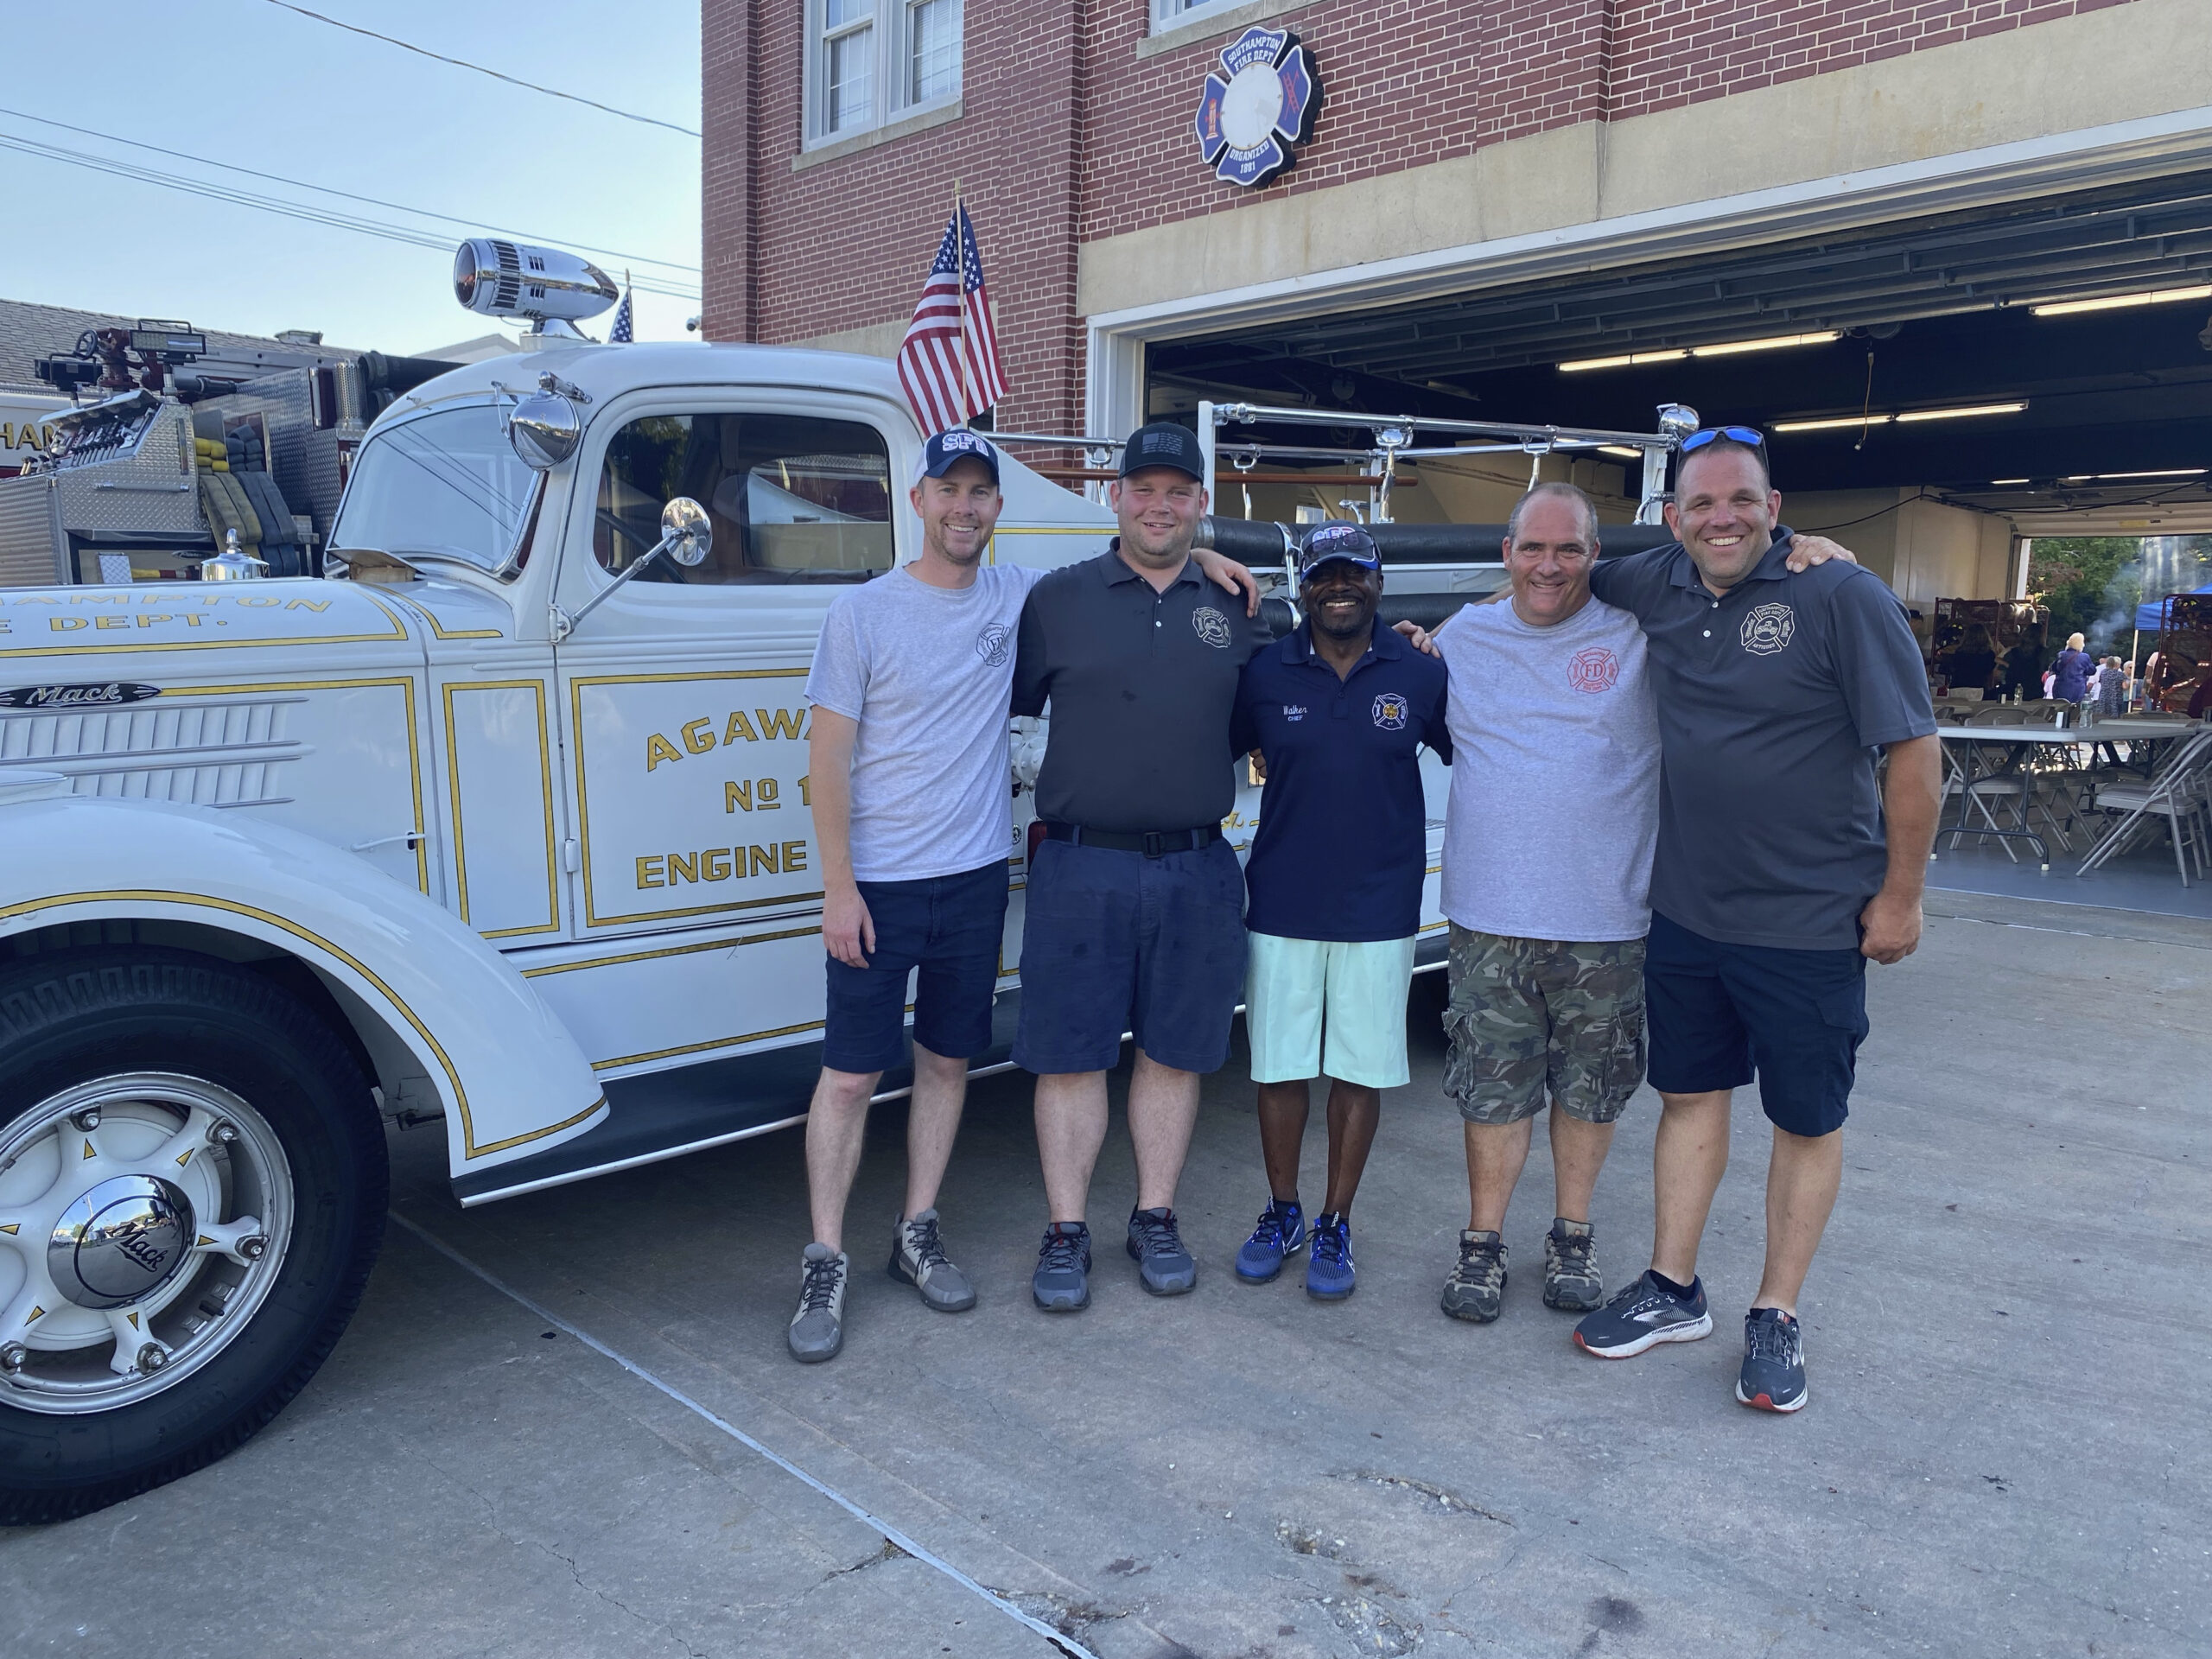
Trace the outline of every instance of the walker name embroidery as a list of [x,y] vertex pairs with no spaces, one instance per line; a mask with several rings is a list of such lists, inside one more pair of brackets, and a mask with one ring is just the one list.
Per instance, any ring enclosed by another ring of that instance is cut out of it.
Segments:
[[1595,695],[1609,690],[1617,683],[1619,673],[1618,661],[1608,647],[1592,646],[1576,653],[1568,664],[1569,683],[1579,692]]
[[1003,623],[993,623],[979,632],[976,644],[977,653],[987,664],[993,667],[1004,666],[1009,658],[1013,632]]
[[1777,654],[1789,645],[1795,632],[1794,611],[1789,604],[1771,601],[1754,607],[1744,618],[1739,635],[1743,648],[1751,653],[1763,656]]
[[1219,649],[1227,649],[1231,642],[1231,630],[1227,616],[1209,606],[1198,607],[1192,614],[1192,626],[1199,639],[1209,645]]
[[1288,721],[1294,723],[1303,721],[1309,709],[1304,705],[1284,705],[1282,709],[1283,717]]
[[1400,694],[1384,693],[1376,698],[1372,706],[1373,722],[1379,728],[1389,731],[1403,730],[1408,723],[1409,708],[1406,698]]

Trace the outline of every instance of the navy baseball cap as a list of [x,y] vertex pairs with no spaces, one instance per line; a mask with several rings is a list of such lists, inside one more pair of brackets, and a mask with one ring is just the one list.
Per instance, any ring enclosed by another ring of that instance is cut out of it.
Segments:
[[1172,421],[1149,423],[1132,434],[1123,448],[1119,471],[1123,479],[1141,469],[1163,466],[1179,470],[1203,482],[1205,476],[1204,457],[1196,433]]
[[918,485],[922,478],[941,477],[957,461],[969,459],[978,461],[988,469],[994,486],[1000,482],[999,454],[994,445],[978,433],[966,428],[956,428],[933,435],[925,442],[915,480]]
[[1373,572],[1382,569],[1379,547],[1365,529],[1356,524],[1334,521],[1317,527],[1306,536],[1300,554],[1300,575],[1301,582],[1323,563],[1338,561],[1351,563]]

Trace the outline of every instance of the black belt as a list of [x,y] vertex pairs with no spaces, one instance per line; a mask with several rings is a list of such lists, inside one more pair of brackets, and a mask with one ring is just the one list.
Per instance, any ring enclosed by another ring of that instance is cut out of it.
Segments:
[[1217,823],[1189,830],[1142,832],[1115,832],[1048,821],[1043,826],[1047,839],[1107,849],[1141,853],[1148,858],[1202,849],[1222,838],[1222,832]]

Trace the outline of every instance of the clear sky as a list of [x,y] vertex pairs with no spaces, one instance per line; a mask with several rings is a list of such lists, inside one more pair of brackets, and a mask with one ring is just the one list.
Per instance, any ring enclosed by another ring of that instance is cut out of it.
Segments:
[[[427,248],[308,223],[0,147],[0,296],[262,335],[290,327],[321,330],[331,344],[404,355],[495,332],[497,322],[461,310],[450,286],[453,247],[474,230],[503,226],[560,247],[585,243],[621,252],[588,254],[620,282],[627,262],[638,277],[697,292],[698,274],[625,261],[624,252],[696,267],[700,262],[699,140],[515,87],[297,16],[264,0],[26,0],[7,5],[0,105],[0,134],[408,227],[440,242]],[[700,126],[699,9],[695,0],[534,0],[525,7],[459,5],[446,0],[300,0],[312,10],[535,82],[694,130]],[[331,197],[45,125],[23,114],[469,220],[467,226]],[[681,340],[699,301],[639,292],[636,337]],[[612,312],[582,326],[603,338]]]

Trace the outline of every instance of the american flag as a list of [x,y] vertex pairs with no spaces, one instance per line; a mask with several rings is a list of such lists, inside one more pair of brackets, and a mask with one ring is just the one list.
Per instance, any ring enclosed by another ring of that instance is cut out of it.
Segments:
[[963,207],[958,207],[949,222],[898,356],[898,372],[907,399],[924,431],[933,433],[955,428],[1004,398],[1007,390],[996,342],[974,227]]
[[631,289],[626,271],[625,289],[615,315],[609,335],[609,343],[633,343],[633,317]]

